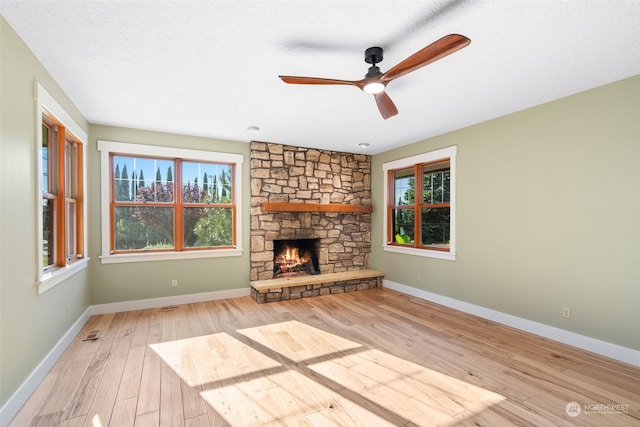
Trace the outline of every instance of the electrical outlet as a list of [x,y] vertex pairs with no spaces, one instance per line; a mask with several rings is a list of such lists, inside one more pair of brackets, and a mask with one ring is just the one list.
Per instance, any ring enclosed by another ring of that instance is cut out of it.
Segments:
[[172,279],[171,284],[172,287],[178,287],[178,280],[176,279]]
[[562,312],[562,314],[563,318],[568,319],[572,318],[571,317],[571,308],[567,307],[563,307]]
[[67,306],[66,309],[66,316],[68,319],[71,315],[71,311],[70,306]]

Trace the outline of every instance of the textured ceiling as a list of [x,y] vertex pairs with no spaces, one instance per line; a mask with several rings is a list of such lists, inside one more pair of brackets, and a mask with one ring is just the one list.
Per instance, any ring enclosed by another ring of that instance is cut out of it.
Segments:
[[[0,12],[91,123],[119,126],[240,141],[256,140],[342,151],[376,153],[517,111],[640,73],[640,1],[628,1],[270,1],[0,1]],[[383,121],[372,96],[350,86],[287,85],[277,77],[282,74],[357,80],[367,71],[363,52],[368,46],[384,47],[383,72],[423,47],[452,32],[470,37],[470,46],[390,83],[387,89],[400,114]],[[371,144],[366,151],[358,146],[361,142]],[[249,126],[259,126],[258,132],[248,131]]]

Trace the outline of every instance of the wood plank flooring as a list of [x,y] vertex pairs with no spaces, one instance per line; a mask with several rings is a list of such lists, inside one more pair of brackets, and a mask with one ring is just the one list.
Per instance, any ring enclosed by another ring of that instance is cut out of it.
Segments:
[[[84,328],[9,426],[117,427],[136,426],[201,427],[208,426],[494,426],[636,426],[640,425],[640,369],[379,287],[371,290],[259,305],[248,297],[90,317]],[[83,341],[95,330],[99,339]]]

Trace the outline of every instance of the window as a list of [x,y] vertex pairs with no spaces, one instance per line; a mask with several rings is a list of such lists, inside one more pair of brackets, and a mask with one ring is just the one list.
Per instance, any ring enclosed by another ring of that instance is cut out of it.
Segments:
[[239,224],[241,216],[241,177],[242,159],[241,155],[122,143],[98,140],[98,148],[101,153],[102,211],[102,262],[106,263],[241,255],[241,228]]
[[[384,221],[385,227],[384,250],[453,260],[455,257],[455,165],[456,147],[447,148],[383,164],[384,178],[386,191]],[[416,193],[416,188],[421,190]]]
[[40,268],[38,276],[38,289],[40,293],[52,287],[80,269],[86,268],[87,259],[85,257],[86,237],[84,194],[84,148],[87,138],[84,132],[42,86],[36,83],[35,89],[39,113],[37,123],[38,147],[39,154],[37,168],[39,193],[38,236],[39,236],[38,257]]

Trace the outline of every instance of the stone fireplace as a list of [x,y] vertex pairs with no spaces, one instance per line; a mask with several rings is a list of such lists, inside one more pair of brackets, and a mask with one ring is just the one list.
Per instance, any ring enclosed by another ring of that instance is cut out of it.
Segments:
[[[273,279],[275,268],[275,241],[299,239],[317,239],[317,270],[324,274],[345,272],[368,269],[370,264],[371,242],[371,209],[360,212],[356,208],[362,207],[371,208],[371,157],[363,154],[345,153],[260,142],[251,142],[251,226],[250,235],[251,281]],[[285,209],[264,209],[265,202],[277,204],[308,207],[329,205],[330,210],[320,211],[292,211]]]

